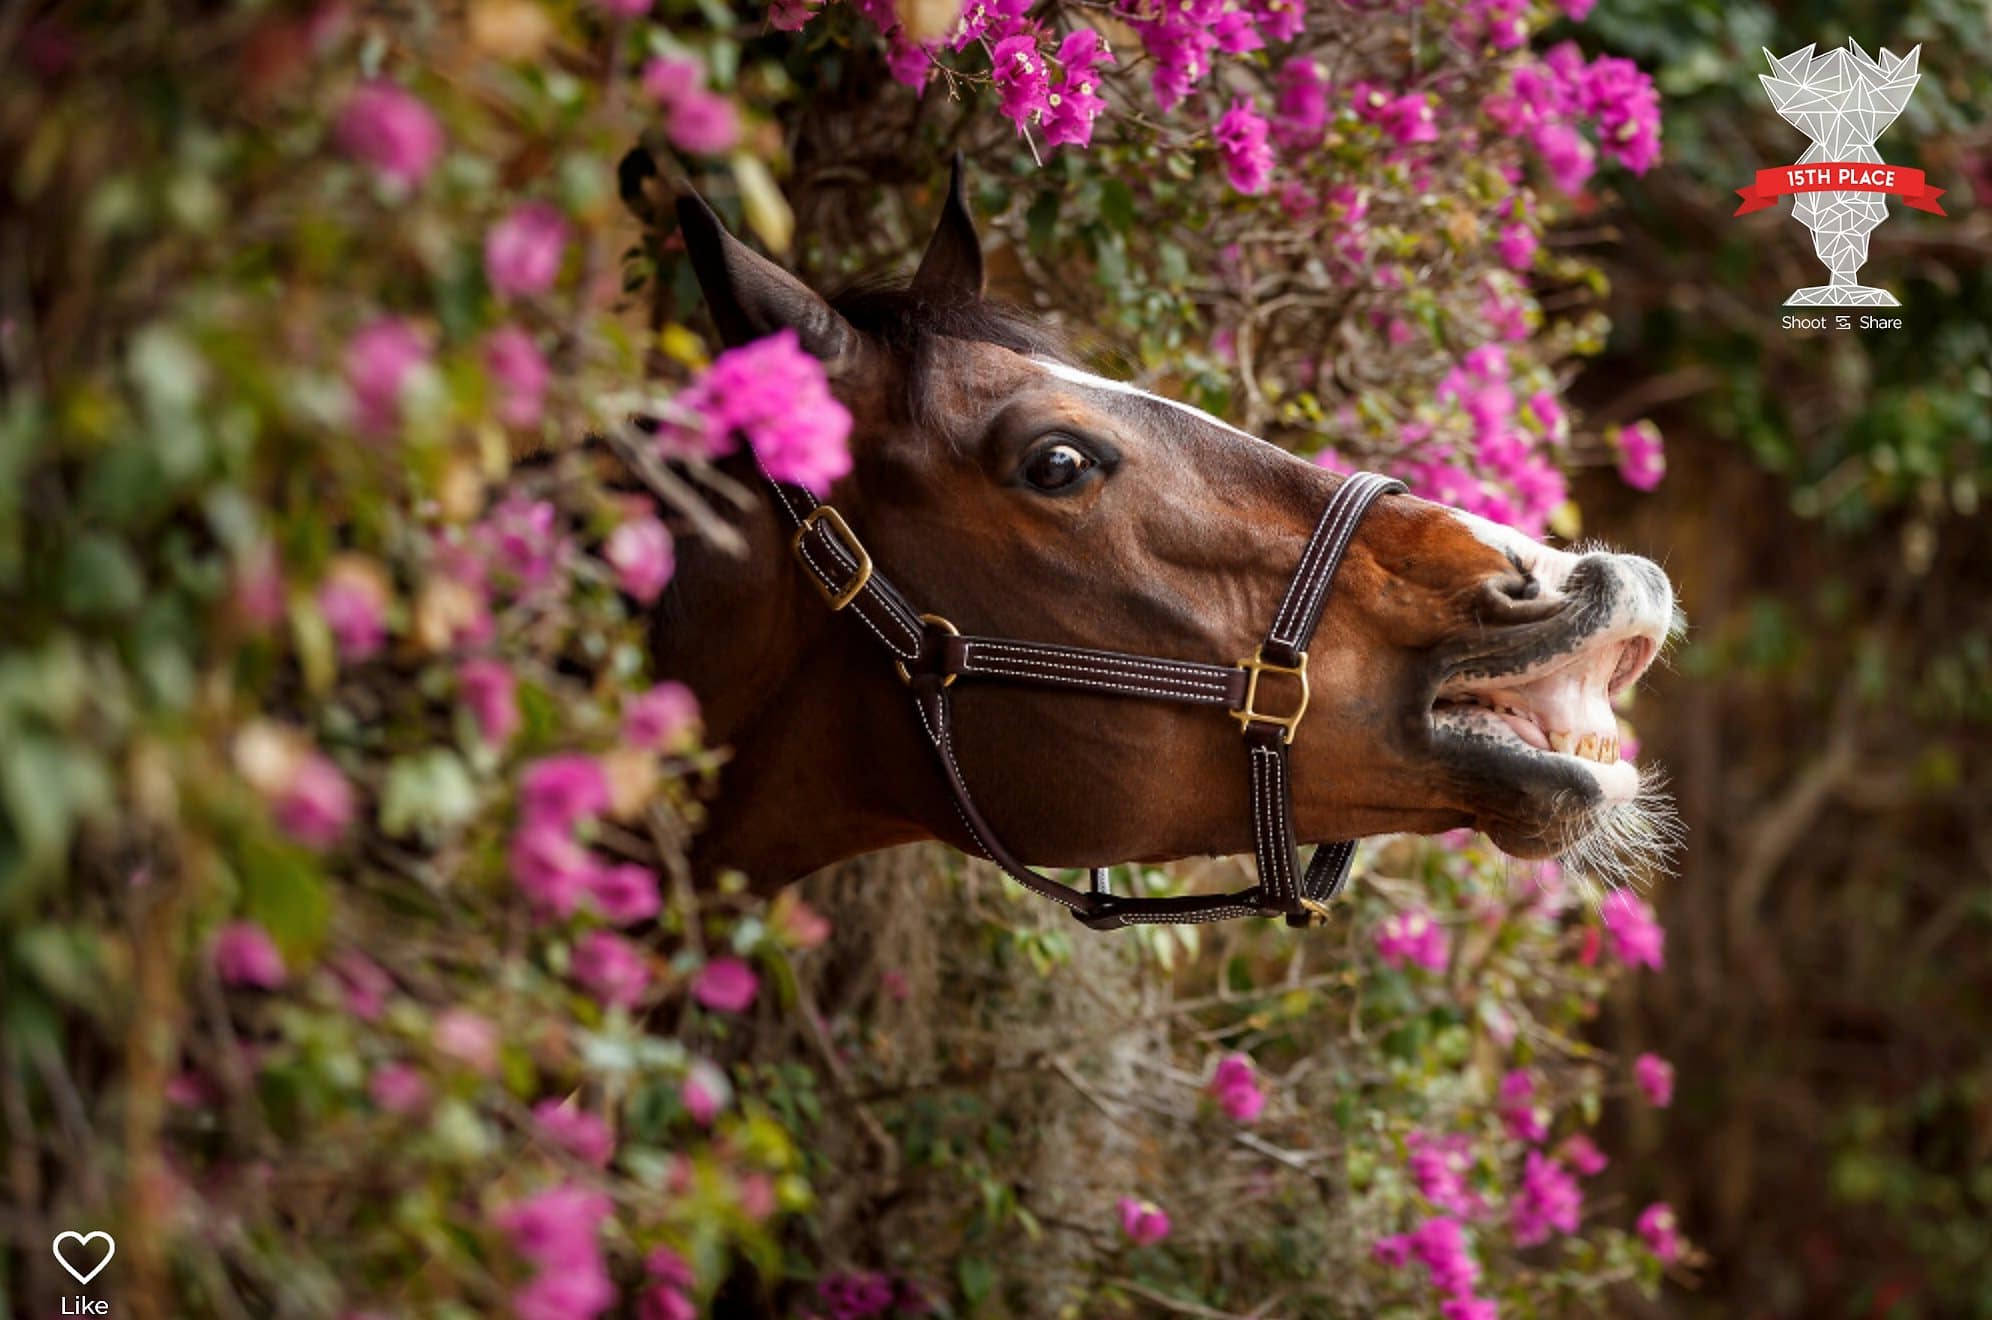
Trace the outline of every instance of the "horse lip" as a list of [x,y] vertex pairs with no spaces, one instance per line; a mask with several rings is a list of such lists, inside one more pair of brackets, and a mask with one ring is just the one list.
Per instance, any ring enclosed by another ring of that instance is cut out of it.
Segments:
[[1448,684],[1464,676],[1493,680],[1550,673],[1557,665],[1576,659],[1596,629],[1584,629],[1581,614],[1566,601],[1563,608],[1544,618],[1503,628],[1497,633],[1474,638],[1473,643],[1443,658],[1432,679],[1430,696],[1435,699]]

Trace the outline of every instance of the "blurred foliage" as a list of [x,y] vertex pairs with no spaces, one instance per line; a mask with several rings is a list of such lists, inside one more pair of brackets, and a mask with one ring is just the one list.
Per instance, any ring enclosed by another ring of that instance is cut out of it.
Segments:
[[[1635,545],[1664,555],[1695,627],[1676,676],[1660,679],[1640,714],[1649,745],[1673,768],[1692,842],[1663,908],[1680,954],[1654,991],[1618,1017],[1618,1036],[1651,1042],[1682,1065],[1683,1102],[1637,1132],[1640,1148],[1700,1151],[1644,1185],[1680,1203],[1716,1260],[1695,1310],[1707,1314],[1992,1315],[1985,1166],[1986,937],[1992,923],[1992,844],[1984,785],[1992,771],[1992,613],[1982,501],[1992,476],[1992,120],[1992,34],[1982,5],[1941,0],[1712,4],[1645,2],[1601,8],[1593,26],[1651,68],[1667,93],[1668,165],[1631,187],[1596,252],[1613,271],[1615,336],[1600,383],[1578,391],[1597,413],[1654,411],[1670,434],[1673,464],[1707,476],[1635,510],[1602,491],[1598,510]],[[1945,195],[1946,218],[1895,207],[1874,236],[1862,279],[1897,293],[1901,331],[1784,331],[1782,299],[1820,269],[1787,207],[1732,219],[1734,192],[1759,168],[1792,161],[1805,143],[1773,113],[1757,79],[1764,55],[1848,39],[1902,53],[1921,42],[1922,78],[1904,113],[1876,144],[1884,160],[1923,168]]]

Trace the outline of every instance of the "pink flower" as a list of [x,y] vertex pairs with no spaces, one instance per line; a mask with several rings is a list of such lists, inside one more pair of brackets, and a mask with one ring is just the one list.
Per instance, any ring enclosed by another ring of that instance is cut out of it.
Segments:
[[257,922],[244,919],[230,922],[221,927],[214,939],[212,949],[213,967],[225,985],[272,989],[280,987],[286,979],[286,970],[280,953],[265,928]]
[[381,176],[404,188],[419,184],[443,153],[445,137],[433,114],[422,101],[390,82],[378,80],[362,84],[347,98],[334,127],[334,138],[341,150],[373,168]]
[[233,608],[242,621],[257,630],[268,630],[282,621],[286,611],[285,582],[280,556],[271,541],[258,542],[242,555],[236,567],[231,596]]
[[597,909],[608,920],[619,925],[627,925],[653,918],[662,907],[656,875],[646,867],[624,863],[595,867],[585,882],[588,894]]
[[671,1286],[660,1284],[645,1291],[639,1299],[638,1320],[697,1320],[696,1306],[683,1292]]
[[773,1180],[768,1174],[758,1171],[753,1171],[741,1176],[737,1185],[738,1203],[743,1214],[756,1223],[765,1220],[776,1208],[777,1200]]
[[514,879],[539,915],[545,918],[563,918],[572,914],[582,897],[594,890],[601,869],[591,854],[574,839],[570,825],[562,821],[526,819],[512,837],[507,855]]
[[184,1070],[174,1074],[164,1085],[162,1094],[169,1103],[180,1108],[199,1110],[211,1108],[219,1101],[220,1095],[214,1085],[200,1073],[190,1070]]
[[654,602],[670,579],[675,567],[673,540],[665,525],[653,515],[624,520],[610,536],[604,548],[604,557],[616,571],[619,589],[646,605]]
[[653,1248],[645,1257],[644,1267],[647,1274],[665,1284],[678,1289],[689,1291],[695,1286],[696,1280],[692,1267],[682,1254],[668,1247],[661,1246]]
[[743,437],[773,479],[802,485],[820,496],[851,467],[847,441],[851,426],[851,415],[830,393],[822,364],[802,351],[795,331],[785,328],[774,335],[722,352],[703,376],[679,396],[679,402],[701,415],[708,433],[728,448],[735,433]]
[[821,0],[770,0],[767,17],[771,27],[783,31],[797,31],[803,28],[814,15],[816,6]]
[[1537,128],[1533,136],[1533,143],[1546,171],[1557,188],[1567,194],[1576,195],[1595,170],[1595,153],[1588,141],[1572,127],[1563,123],[1547,123]]
[[1032,32],[1024,30],[1005,37],[991,47],[991,75],[999,94],[999,111],[1016,125],[1019,133],[1042,116],[1049,107],[1050,86],[1046,61]]
[[684,151],[702,155],[716,155],[731,149],[739,139],[740,129],[737,109],[729,98],[700,88],[690,92],[672,106],[666,124],[666,132],[672,143]]
[[[1433,1287],[1440,1292],[1457,1296],[1471,1293],[1480,1276],[1480,1266],[1467,1249],[1463,1225],[1457,1219],[1442,1216],[1427,1220],[1403,1239],[1402,1256],[1393,1242],[1390,1254],[1401,1259],[1415,1257],[1426,1267]],[[1378,1243],[1377,1249],[1381,1254],[1386,1243]]]
[[517,681],[511,670],[496,660],[479,658],[465,661],[457,671],[459,698],[470,711],[486,744],[501,748],[519,728],[520,716],[516,697]]
[[472,531],[473,548],[488,567],[523,595],[552,585],[570,549],[558,524],[558,512],[550,501],[534,501],[514,492],[492,510]]
[[1505,1127],[1513,1139],[1531,1143],[1540,1142],[1547,1136],[1549,1115],[1546,1108],[1532,1104],[1536,1089],[1535,1079],[1524,1070],[1516,1069],[1506,1074],[1499,1088],[1498,1107]]
[[607,1006],[632,1007],[639,1002],[650,983],[649,967],[639,950],[629,941],[608,931],[596,930],[584,935],[575,945],[573,959],[574,977],[582,987]]
[[1290,42],[1301,36],[1305,29],[1306,0],[1247,0],[1246,6],[1264,39],[1269,42]]
[[1502,227],[1495,244],[1496,252],[1503,263],[1513,270],[1526,271],[1531,265],[1539,245],[1537,237],[1533,230],[1525,224],[1517,223]]
[[430,351],[426,336],[411,323],[403,319],[390,317],[373,321],[357,332],[347,347],[343,372],[354,402],[356,424],[363,433],[376,438],[388,436],[400,420],[402,392],[411,380],[428,365]]
[[1435,973],[1444,971],[1449,958],[1450,942],[1446,930],[1425,911],[1415,909],[1394,914],[1379,927],[1374,938],[1380,960],[1389,966],[1400,968],[1409,963]]
[[541,759],[527,766],[520,780],[521,817],[528,822],[570,827],[581,819],[600,815],[608,809],[611,799],[607,779],[598,761],[586,755],[569,753]]
[[693,997],[703,1006],[714,1011],[733,1013],[743,1012],[754,1002],[758,989],[758,978],[750,966],[739,958],[727,956],[710,960],[699,972],[692,986]]
[[368,1097],[382,1111],[395,1114],[410,1114],[425,1108],[429,1102],[431,1093],[428,1083],[416,1068],[406,1062],[395,1062],[381,1066],[373,1072],[368,1085]]
[[1643,965],[1657,971],[1664,967],[1664,930],[1647,904],[1628,890],[1614,890],[1602,903],[1601,912],[1615,955],[1628,966]]
[[550,288],[558,275],[567,238],[567,225],[559,210],[545,201],[533,201],[517,208],[493,226],[487,234],[484,249],[484,269],[493,294],[502,299],[541,293]]
[[1656,1107],[1665,1108],[1669,1106],[1673,1097],[1676,1073],[1671,1063],[1657,1055],[1649,1052],[1640,1054],[1634,1061],[1634,1072],[1636,1083],[1649,1102]]
[[1527,1156],[1523,1176],[1510,1209],[1510,1227],[1517,1245],[1527,1247],[1546,1241],[1556,1232],[1568,1234],[1577,1232],[1582,1206],[1582,1193],[1576,1181],[1559,1163],[1537,1151],[1530,1151]]
[[1641,490],[1652,490],[1661,482],[1666,470],[1661,433],[1651,421],[1643,420],[1631,426],[1612,428],[1607,437],[1619,453],[1618,466],[1621,477],[1629,485]]
[[1493,1300],[1471,1296],[1461,1296],[1442,1301],[1439,1308],[1440,1320],[1498,1320],[1499,1313],[1497,1304]]
[[493,330],[484,340],[484,366],[496,389],[495,414],[504,425],[518,429],[529,429],[537,426],[543,416],[546,392],[551,379],[550,367],[530,334],[516,326],[506,325]]
[[697,60],[686,58],[654,57],[645,63],[641,76],[641,86],[646,95],[663,106],[671,106],[704,87],[704,70]]
[[832,923],[789,889],[777,896],[767,916],[770,930],[784,943],[792,949],[807,950],[818,947],[828,939],[832,931]]
[[1422,1196],[1442,1212],[1468,1219],[1478,1218],[1486,1209],[1484,1199],[1470,1187],[1467,1179],[1472,1167],[1472,1150],[1470,1140],[1463,1133],[1436,1137],[1414,1130],[1407,1137],[1407,1171]]
[[1378,1239],[1372,1246],[1371,1255],[1380,1263],[1392,1268],[1400,1268],[1409,1262],[1412,1243],[1409,1234],[1395,1234]]
[[1562,1143],[1559,1153],[1561,1158],[1582,1176],[1595,1176],[1608,1166],[1609,1160],[1587,1134],[1578,1133],[1570,1136]]
[[1595,6],[1597,0],[1559,0],[1559,6],[1567,17],[1574,22],[1580,22],[1584,20]]
[[356,810],[350,783],[331,760],[315,750],[305,750],[297,758],[287,783],[272,801],[273,818],[279,829],[306,846],[322,852],[335,846],[345,833]]
[[1683,1243],[1678,1231],[1677,1217],[1666,1202],[1655,1202],[1644,1209],[1636,1221],[1636,1229],[1657,1258],[1664,1264],[1671,1264],[1682,1255]]
[[688,1113],[702,1126],[710,1126],[718,1114],[731,1099],[732,1090],[725,1073],[708,1061],[701,1059],[692,1064],[681,1086],[680,1098]]
[[606,1166],[614,1149],[614,1138],[604,1120],[572,1104],[548,1098],[535,1105],[533,1112],[536,1127],[543,1137],[587,1163],[600,1167]]
[[347,949],[334,954],[328,961],[328,966],[341,991],[344,1004],[348,1012],[365,1022],[377,1022],[384,1013],[388,995],[395,989],[392,979],[376,962],[357,950]]
[[1262,1111],[1266,1100],[1251,1057],[1240,1052],[1223,1056],[1206,1091],[1216,1099],[1220,1108],[1235,1122],[1248,1123],[1255,1121]]
[[1390,99],[1377,113],[1376,120],[1388,136],[1400,146],[1429,143],[1438,140],[1436,115],[1429,97],[1423,93],[1407,93]]
[[1325,130],[1329,113],[1329,89],[1324,70],[1318,62],[1304,57],[1293,57],[1281,65],[1272,132],[1274,139],[1288,150],[1305,150],[1318,144]]
[[582,1267],[542,1273],[513,1296],[512,1307],[517,1320],[590,1320],[615,1304],[615,1288],[598,1256],[592,1264]]
[[935,71],[934,48],[930,44],[908,40],[903,28],[895,28],[888,34],[885,60],[888,72],[895,82],[921,92]]
[[1567,432],[1567,418],[1562,406],[1555,396],[1547,391],[1536,391],[1527,400],[1527,408],[1551,439],[1561,439]]
[[1171,1225],[1167,1212],[1152,1202],[1123,1196],[1118,1204],[1120,1226],[1124,1235],[1137,1246],[1146,1246],[1161,1242],[1170,1235]]
[[380,652],[385,642],[389,591],[383,572],[370,560],[356,555],[342,555],[334,560],[317,593],[317,605],[345,661],[360,662]]
[[497,1066],[499,1044],[496,1029],[488,1019],[467,1009],[457,1007],[446,1010],[437,1017],[433,1030],[432,1040],[439,1053],[479,1073],[489,1075]]
[[705,69],[698,61],[684,58],[654,57],[646,63],[641,76],[642,91],[666,111],[665,133],[679,149],[697,154],[716,154],[730,149],[739,138],[738,111],[729,99],[705,89]]
[[1274,158],[1268,142],[1268,125],[1247,97],[1239,97],[1219,120],[1214,131],[1229,182],[1234,189],[1249,196],[1264,192],[1271,175]]
[[667,680],[625,703],[620,736],[628,745],[649,749],[663,749],[675,746],[695,729],[700,719],[697,697],[682,683]]
[[[611,1203],[605,1195],[572,1184],[555,1187],[497,1209],[492,1220],[508,1236],[517,1252],[539,1269],[541,1282],[550,1276],[585,1275],[604,1272],[597,1238],[600,1224],[611,1212]],[[608,1298],[602,1304],[581,1314],[592,1315],[608,1304]]]
[[1659,96],[1651,78],[1628,59],[1600,55],[1583,73],[1575,92],[1585,111],[1595,116],[1600,144],[1606,154],[1636,174],[1644,174],[1660,157],[1661,117]]
[[1058,84],[1049,94],[1041,125],[1049,144],[1085,146],[1090,143],[1095,122],[1107,105],[1099,94],[1101,65],[1115,60],[1093,28],[1076,28],[1063,39],[1056,56],[1063,69]]

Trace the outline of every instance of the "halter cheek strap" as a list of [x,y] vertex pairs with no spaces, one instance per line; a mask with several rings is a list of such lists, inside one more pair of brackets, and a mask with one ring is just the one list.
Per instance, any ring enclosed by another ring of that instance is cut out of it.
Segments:
[[[965,832],[979,850],[1025,887],[1065,906],[1083,923],[1101,931],[1136,923],[1200,923],[1247,916],[1283,916],[1296,927],[1327,916],[1327,904],[1346,884],[1354,842],[1321,844],[1302,871],[1293,828],[1289,751],[1309,704],[1307,657],[1336,570],[1364,515],[1380,496],[1406,490],[1402,482],[1358,472],[1341,483],[1318,519],[1265,638],[1253,656],[1231,666],[1010,639],[962,635],[946,618],[920,612],[884,577],[843,517],[799,486],[767,480],[792,529],[792,552],[831,610],[853,615],[883,646],[912,693],[921,725],[938,758]],[[1239,721],[1247,750],[1257,886],[1228,895],[1120,896],[1110,892],[1105,868],[1092,868],[1090,890],[1079,890],[1032,869],[1004,845],[978,810],[956,754],[950,689],[963,678],[1212,707]]]

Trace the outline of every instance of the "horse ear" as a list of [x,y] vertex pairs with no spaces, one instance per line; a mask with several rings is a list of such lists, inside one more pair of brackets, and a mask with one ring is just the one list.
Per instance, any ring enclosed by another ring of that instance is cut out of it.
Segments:
[[677,199],[676,209],[687,250],[723,341],[730,347],[789,328],[796,332],[802,348],[823,361],[835,360],[850,348],[856,335],[851,326],[821,297],[793,275],[758,254],[727,232],[716,215],[698,194],[687,193]]
[[985,275],[981,246],[965,196],[965,167],[962,154],[957,151],[953,157],[950,185],[942,213],[911,286],[914,291],[936,303],[954,303],[978,300],[984,291]]

